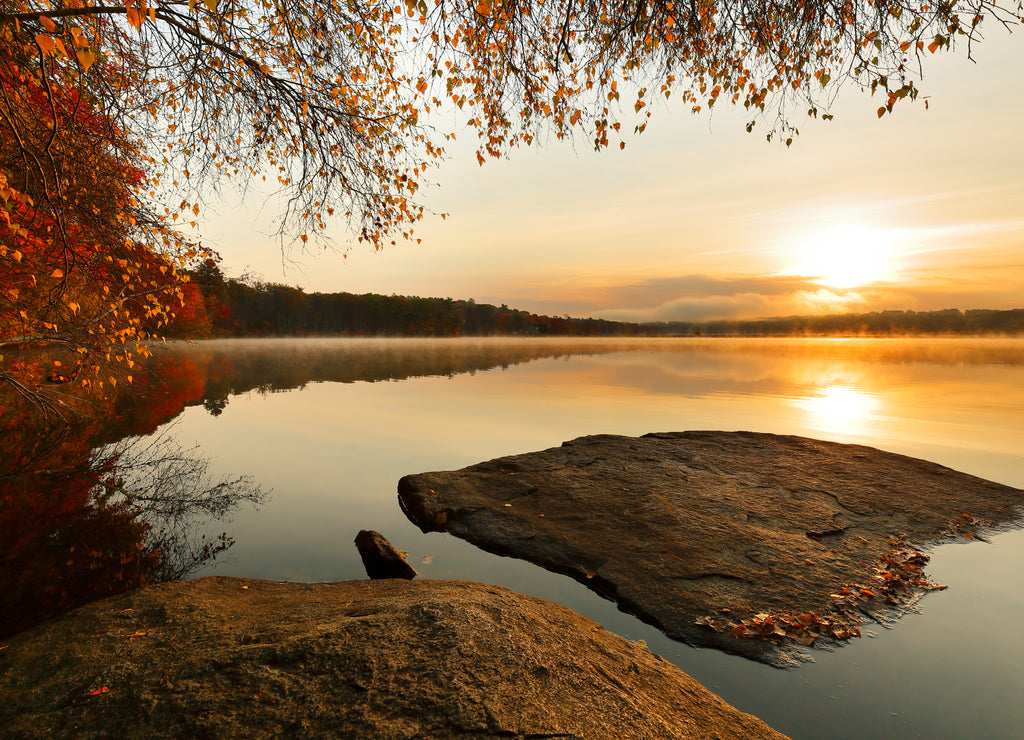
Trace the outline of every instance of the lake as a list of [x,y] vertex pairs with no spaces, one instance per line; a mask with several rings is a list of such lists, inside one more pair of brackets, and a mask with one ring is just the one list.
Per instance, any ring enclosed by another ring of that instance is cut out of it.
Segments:
[[374,339],[224,340],[171,344],[156,354],[166,381],[137,383],[142,399],[131,413],[151,416],[131,428],[174,437],[185,448],[196,446],[214,476],[246,475],[273,494],[262,507],[241,506],[229,522],[202,524],[211,535],[227,530],[236,542],[228,552],[194,572],[281,580],[328,581],[366,578],[353,539],[359,529],[376,529],[408,556],[422,578],[480,580],[562,603],[630,639],[640,640],[734,705],[795,738],[921,737],[926,738],[1020,738],[1024,724],[1024,646],[1018,636],[1024,609],[1024,531],[997,532],[987,543],[962,541],[932,549],[927,574],[950,589],[928,594],[898,624],[868,626],[863,637],[835,651],[812,650],[813,661],[785,672],[712,650],[700,650],[672,641],[572,580],[521,561],[491,555],[447,534],[423,534],[404,517],[397,503],[396,483],[403,474],[458,468],[495,457],[544,449],[580,435],[711,429],[761,431],[864,444],[925,459],[1024,489],[1024,339],[461,339]]

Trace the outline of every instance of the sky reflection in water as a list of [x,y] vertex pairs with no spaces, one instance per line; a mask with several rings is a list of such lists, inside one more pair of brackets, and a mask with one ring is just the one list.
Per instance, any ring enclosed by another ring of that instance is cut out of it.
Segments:
[[[423,535],[400,514],[395,493],[398,478],[406,473],[457,468],[494,457],[543,449],[584,434],[714,429],[764,431],[859,443],[920,457],[1007,484],[1024,488],[1024,340],[711,340],[601,341],[365,340],[202,343],[182,350],[200,364],[232,356],[232,367],[267,377],[232,380],[233,389],[260,388],[231,396],[219,417],[194,406],[181,416],[175,433],[186,443],[197,441],[225,474],[249,473],[275,496],[260,512],[242,512],[229,527],[238,544],[212,573],[314,581],[365,578],[352,541],[359,528],[378,529],[409,554],[421,576],[494,582],[564,604],[633,639],[640,639],[730,701],[796,738],[927,737],[1018,737],[1024,722],[1024,648],[1014,635],[1024,603],[1024,536],[1018,531],[997,535],[990,545],[975,543],[936,549],[928,573],[951,590],[926,596],[918,613],[834,653],[814,651],[814,663],[785,673],[710,650],[697,651],[669,640],[571,580],[520,561],[492,556],[448,535]],[[279,394],[265,378],[275,374],[300,390]],[[417,362],[428,372],[444,374],[416,377]],[[333,366],[325,359],[334,353],[344,358]],[[387,361],[370,361],[386,351]]]

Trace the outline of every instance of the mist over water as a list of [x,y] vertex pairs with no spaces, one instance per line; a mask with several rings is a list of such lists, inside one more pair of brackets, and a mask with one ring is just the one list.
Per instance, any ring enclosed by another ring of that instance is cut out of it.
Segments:
[[633,639],[640,639],[729,701],[795,738],[923,737],[927,738],[1018,737],[1024,722],[1024,648],[1013,636],[1024,606],[1024,533],[1000,533],[987,542],[936,547],[926,572],[950,590],[929,594],[894,628],[870,627],[868,636],[834,652],[812,651],[813,662],[787,673],[710,650],[696,650],[670,640],[569,579],[520,561],[492,556],[448,535],[420,533],[398,510],[396,481],[406,473],[458,468],[490,458],[542,449],[585,434],[717,429],[763,431],[869,445],[930,460],[1009,485],[1024,487],[1024,339],[841,340],[743,339],[572,340],[552,339],[358,339],[354,340],[228,340],[169,346],[159,357],[188,378],[187,409],[176,418],[175,434],[185,444],[197,443],[220,475],[249,475],[274,497],[259,511],[241,510],[227,527],[237,543],[224,562],[198,572],[285,580],[326,581],[366,578],[352,541],[358,529],[377,529],[403,551],[423,578],[477,579],[562,603]]

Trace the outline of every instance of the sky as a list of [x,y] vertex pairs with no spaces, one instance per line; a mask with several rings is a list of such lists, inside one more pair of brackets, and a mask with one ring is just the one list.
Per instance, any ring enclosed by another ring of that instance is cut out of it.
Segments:
[[636,321],[703,320],[886,310],[1024,308],[1024,28],[1012,34],[993,26],[968,61],[965,46],[929,58],[918,86],[930,104],[903,102],[880,120],[874,111],[885,102],[849,84],[839,90],[830,122],[805,118],[791,147],[765,142],[763,123],[746,133],[747,112],[718,106],[711,117],[668,103],[656,106],[645,134],[627,139],[627,148],[593,152],[583,138],[575,144],[553,140],[478,166],[470,134],[461,137],[443,166],[431,172],[420,202],[433,212],[415,230],[422,242],[401,242],[377,252],[365,244],[346,244],[339,227],[337,249],[313,252],[282,248],[273,228],[274,202],[252,193],[245,197],[228,190],[205,210],[199,233],[204,244],[220,251],[226,275],[247,273],[314,292],[378,293],[476,300],[540,313]]

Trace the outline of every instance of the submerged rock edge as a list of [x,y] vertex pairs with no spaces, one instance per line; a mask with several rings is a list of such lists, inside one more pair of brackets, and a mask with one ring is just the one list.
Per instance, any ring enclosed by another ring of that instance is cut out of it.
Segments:
[[[790,624],[822,620],[835,635],[854,635],[858,616],[892,620],[902,608],[892,589],[881,598],[834,604],[831,597],[856,586],[858,595],[887,565],[896,549],[912,546],[925,549],[952,536],[979,536],[987,529],[1010,525],[1024,513],[1024,491],[972,476],[930,462],[872,448],[793,436],[746,432],[694,431],[647,434],[641,437],[593,434],[546,450],[498,458],[457,470],[405,476],[398,483],[399,502],[407,517],[425,531],[445,531],[498,554],[518,557],[570,576],[674,638],[696,645],[715,647],[779,667],[795,666],[803,653],[799,643],[782,639],[775,644],[742,636],[714,627],[769,614],[787,617]],[[803,644],[834,645],[831,635],[800,634]]]

